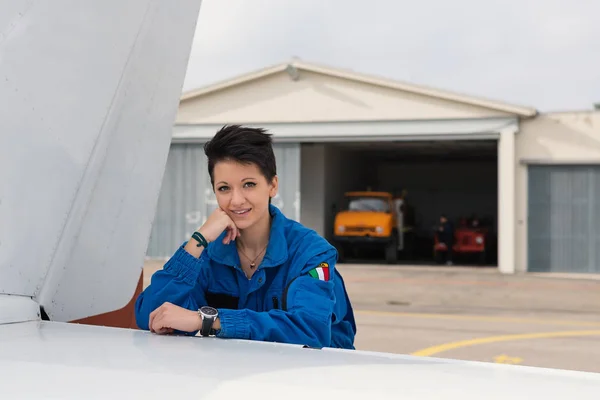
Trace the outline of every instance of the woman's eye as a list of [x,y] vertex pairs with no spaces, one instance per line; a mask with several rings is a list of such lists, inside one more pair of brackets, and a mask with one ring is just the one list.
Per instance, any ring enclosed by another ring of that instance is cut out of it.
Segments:
[[224,191],[228,189],[228,187],[226,186],[222,186],[217,189],[219,191]]
[[252,182],[248,182],[244,185],[247,187],[255,187],[256,185],[256,183]]

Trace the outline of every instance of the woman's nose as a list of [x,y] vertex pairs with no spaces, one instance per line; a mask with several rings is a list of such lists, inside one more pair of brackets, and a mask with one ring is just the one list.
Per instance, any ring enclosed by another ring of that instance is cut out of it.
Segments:
[[232,195],[231,202],[233,205],[239,205],[244,203],[245,201],[245,199],[242,192],[239,190],[235,189],[232,191]]

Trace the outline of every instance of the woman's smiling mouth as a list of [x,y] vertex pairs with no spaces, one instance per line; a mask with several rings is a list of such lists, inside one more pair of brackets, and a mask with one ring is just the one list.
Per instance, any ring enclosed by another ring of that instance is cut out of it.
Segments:
[[251,210],[249,207],[248,209],[238,210],[231,210],[234,215],[241,216],[247,215]]

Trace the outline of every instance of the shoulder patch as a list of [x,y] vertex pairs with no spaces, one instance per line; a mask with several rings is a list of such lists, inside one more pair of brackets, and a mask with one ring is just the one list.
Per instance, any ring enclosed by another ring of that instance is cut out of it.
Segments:
[[309,271],[309,275],[314,278],[317,279],[325,281],[329,281],[330,279],[330,275],[329,266],[327,263],[323,262],[324,263],[321,263],[315,268]]

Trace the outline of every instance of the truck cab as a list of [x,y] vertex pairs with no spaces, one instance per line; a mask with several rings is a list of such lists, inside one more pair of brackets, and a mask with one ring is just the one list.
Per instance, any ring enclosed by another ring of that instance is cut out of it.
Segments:
[[359,191],[355,192],[345,192],[344,197],[344,203],[341,211],[336,214],[334,224],[333,241],[337,248],[341,261],[350,249],[372,248],[376,247],[384,250],[385,259],[389,264],[397,262],[398,258],[398,211],[391,193],[374,191]]

